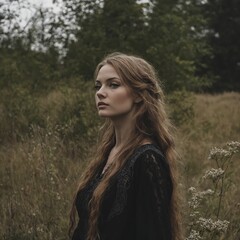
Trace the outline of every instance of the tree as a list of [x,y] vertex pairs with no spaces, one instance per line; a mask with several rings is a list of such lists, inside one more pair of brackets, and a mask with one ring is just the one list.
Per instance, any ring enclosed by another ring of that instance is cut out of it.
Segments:
[[74,19],[75,29],[73,32],[75,39],[70,42],[67,49],[67,53],[64,59],[64,69],[65,67],[64,76],[67,77],[76,77],[83,76],[84,79],[90,79],[93,75],[93,71],[97,61],[102,54],[101,43],[103,40],[103,35],[101,27],[101,20],[102,8],[98,0],[90,1],[84,1],[72,0],[71,2],[67,1],[65,3],[65,7],[66,11],[65,15],[71,15]]
[[202,30],[205,24],[203,17],[199,12],[200,3],[197,4],[195,1],[181,1],[173,0],[169,1],[161,0],[153,0],[149,16],[149,28],[147,41],[149,46],[145,55],[153,62],[159,73],[160,77],[165,84],[166,89],[169,91],[180,89],[195,90],[200,88],[207,83],[206,79],[196,75],[200,56],[209,54]]
[[143,13],[143,5],[136,2],[136,0],[124,0],[120,1],[116,0],[105,0],[103,8],[102,24],[105,38],[104,45],[104,49],[111,51],[119,51],[131,53],[139,53],[144,49],[145,41],[144,35],[146,27],[145,24],[145,17]]
[[20,85],[31,90],[44,90],[52,88],[55,82],[59,80],[59,55],[57,50],[54,45],[54,39],[55,35],[51,32],[53,28],[51,26],[53,15],[49,10],[40,8],[38,9],[34,9],[35,13],[28,21],[25,25],[21,26],[21,15],[20,13],[23,8],[28,7],[28,2],[24,0],[20,0],[16,1],[12,1],[9,3],[0,4],[0,30],[2,33],[0,41],[0,89],[8,88],[13,89],[16,85]]
[[208,70],[218,77],[214,83],[211,89],[213,91],[240,91],[240,49],[239,45],[240,41],[240,0],[208,0],[205,5],[204,12],[209,21],[209,29],[208,34],[209,42],[213,49],[213,57],[208,60],[209,64],[209,68]]
[[114,51],[130,52],[133,53],[140,52],[144,43],[143,37],[144,17],[141,4],[137,4],[135,0],[126,0],[120,1],[114,0],[96,1],[77,1],[73,0],[72,3],[71,8],[67,5],[65,5],[74,16],[76,20],[77,30],[75,33],[76,41],[72,41],[69,47],[67,55],[65,59],[65,64],[67,71],[66,76],[77,76],[82,75],[86,79],[91,79],[93,75],[93,71],[96,65],[103,56],[108,53]]

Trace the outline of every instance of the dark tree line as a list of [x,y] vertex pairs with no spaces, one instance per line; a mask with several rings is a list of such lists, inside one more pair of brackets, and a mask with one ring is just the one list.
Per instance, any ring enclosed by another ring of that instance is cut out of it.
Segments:
[[208,71],[212,73],[216,78],[212,86],[211,91],[220,91],[224,90],[229,91],[229,90],[238,91],[240,90],[240,0],[208,0],[208,4],[205,5],[204,10],[204,14],[208,20],[208,43],[212,49],[212,56],[205,61],[208,63]]
[[6,4],[0,3],[0,88],[13,87],[20,84],[37,91],[44,89],[50,89],[61,83],[69,84],[91,80],[94,68],[99,60],[106,54],[113,51],[118,51],[140,55],[154,64],[165,86],[168,91],[178,90],[209,91],[215,92],[229,90],[240,91],[240,2],[236,0],[190,0],[186,1],[180,0],[153,0],[146,2],[131,0],[63,0],[60,12],[56,14],[50,9],[39,7],[31,19],[23,27],[18,22],[21,17],[17,8],[11,8],[11,4],[16,4],[19,9],[28,5],[26,0],[13,0]]

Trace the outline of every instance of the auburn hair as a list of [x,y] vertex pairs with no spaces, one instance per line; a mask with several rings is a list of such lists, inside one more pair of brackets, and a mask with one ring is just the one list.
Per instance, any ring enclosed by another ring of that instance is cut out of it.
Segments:
[[[170,173],[173,186],[173,190],[171,202],[171,218],[172,240],[182,240],[180,224],[180,216],[178,206],[177,182],[176,159],[176,154],[172,132],[173,128],[166,114],[165,109],[164,96],[160,82],[155,70],[149,63],[140,57],[118,53],[113,53],[105,57],[97,66],[95,72],[95,80],[99,71],[104,65],[108,64],[112,66],[120,77],[123,82],[131,90],[132,94],[136,95],[142,100],[136,104],[133,117],[134,127],[129,138],[127,139],[125,144],[115,158],[116,159],[105,173],[101,181],[94,191],[91,199],[89,203],[89,227],[87,235],[87,240],[95,240],[99,238],[98,229],[98,219],[100,214],[102,201],[105,191],[113,178],[116,174],[123,166],[126,161],[137,147],[141,145],[145,139],[149,139],[153,142],[158,145],[167,160],[170,167]],[[111,150],[115,144],[115,134],[113,125],[110,119],[106,119],[100,131],[100,138],[96,153],[94,158],[84,172],[78,188],[74,198],[72,208],[70,214],[70,221],[69,234],[71,235],[76,224],[75,218],[76,212],[76,201],[77,193],[83,189],[88,183],[103,167],[106,163],[107,158]]]

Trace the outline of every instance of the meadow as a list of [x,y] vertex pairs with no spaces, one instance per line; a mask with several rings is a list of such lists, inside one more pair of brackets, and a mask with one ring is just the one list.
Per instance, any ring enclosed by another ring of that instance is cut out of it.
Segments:
[[[20,89],[13,93],[8,93],[1,99],[0,110],[0,197],[0,239],[7,240],[67,240],[68,217],[73,195],[82,171],[94,151],[97,140],[97,131],[101,124],[94,108],[91,89],[80,93],[75,89],[64,88],[59,90],[54,90],[43,96],[34,97]],[[233,92],[213,95],[207,94],[185,94],[176,93],[175,96],[169,97],[169,111],[177,126],[176,131],[176,145],[179,156],[179,186],[182,193],[183,221],[187,240],[207,239],[240,240],[240,189],[238,185],[240,181],[239,149],[240,133],[240,94]],[[230,155],[216,155],[224,160],[225,171],[212,181],[202,177],[208,169],[216,168],[214,161],[209,158],[210,150],[215,147],[227,151],[233,149]],[[225,225],[220,229],[214,228],[210,229],[206,227],[216,222]],[[229,149],[226,143],[234,141],[234,148]],[[209,223],[204,225],[204,218]],[[197,205],[191,205],[194,200]],[[227,222],[217,222],[221,220]]]

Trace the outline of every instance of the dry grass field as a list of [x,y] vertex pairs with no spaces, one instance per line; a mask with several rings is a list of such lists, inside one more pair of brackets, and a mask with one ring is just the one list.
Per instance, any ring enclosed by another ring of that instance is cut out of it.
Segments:
[[[62,128],[71,128],[75,120],[69,121],[62,127],[57,124],[57,112],[65,103],[62,95],[56,92],[47,98],[39,100],[41,110],[47,117],[47,110],[54,124],[50,124],[46,128],[32,127],[30,133],[15,141],[8,141],[0,146],[0,239],[7,240],[67,240],[68,217],[72,196],[77,184],[77,181],[86,162],[87,152],[91,151],[94,142],[92,138],[98,125],[89,116],[93,110],[91,103],[82,103],[90,105],[83,112],[83,121],[92,124],[91,128],[83,131],[90,136],[87,140],[79,138],[69,141],[71,134],[67,139]],[[194,95],[194,115],[192,120],[181,125],[177,131],[177,147],[180,157],[180,164],[179,162],[181,180],[179,184],[184,191],[183,198],[191,198],[187,190],[191,187],[205,189],[212,188],[210,182],[202,182],[201,177],[207,169],[214,167],[214,163],[207,158],[212,147],[221,147],[228,141],[240,141],[240,93],[226,93],[217,95],[210,95],[206,94]],[[230,222],[227,231],[211,238],[204,234],[202,239],[240,240],[240,189],[238,185],[240,181],[240,162],[239,155],[235,154],[229,164],[224,191],[221,198],[221,210],[218,216]],[[206,216],[213,215],[219,201],[215,200],[207,205],[208,201],[203,202],[203,207],[198,209],[204,211],[208,205]],[[189,225],[190,217],[186,214],[190,214],[187,205],[188,199],[184,199],[186,211],[184,223],[187,228],[187,236],[191,229]],[[69,96],[74,97],[70,92]],[[201,239],[196,237],[191,239]]]
[[[209,161],[207,159],[209,152],[212,147],[220,146],[230,141],[240,141],[240,93],[225,93],[218,95],[212,95],[204,94],[195,96],[194,113],[194,119],[192,123],[188,125],[182,126],[179,128],[177,145],[178,151],[180,154],[184,167],[188,173],[184,174],[190,174],[189,178],[189,185],[193,182],[195,177],[199,176],[200,172],[210,165]],[[188,175],[184,175],[185,179],[188,179]],[[238,164],[234,167],[238,168]],[[240,168],[240,161],[239,166]]]

